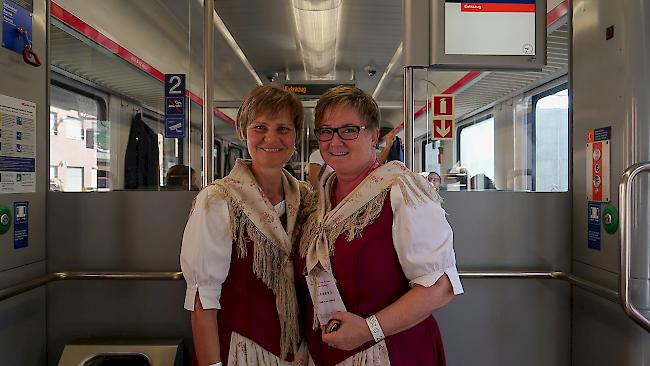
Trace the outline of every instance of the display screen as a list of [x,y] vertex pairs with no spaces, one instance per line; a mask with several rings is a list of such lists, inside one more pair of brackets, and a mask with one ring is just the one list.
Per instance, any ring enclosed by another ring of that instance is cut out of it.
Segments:
[[460,55],[535,56],[535,0],[445,0],[444,18],[445,30],[445,54],[452,55]]

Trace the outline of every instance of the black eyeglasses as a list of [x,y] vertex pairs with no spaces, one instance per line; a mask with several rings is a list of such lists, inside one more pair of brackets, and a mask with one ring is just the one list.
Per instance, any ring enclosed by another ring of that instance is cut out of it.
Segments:
[[337,128],[327,128],[329,127],[315,129],[315,133],[318,140],[324,142],[329,141],[333,139],[335,132],[343,140],[354,140],[358,138],[360,131],[367,128],[367,126],[348,125]]

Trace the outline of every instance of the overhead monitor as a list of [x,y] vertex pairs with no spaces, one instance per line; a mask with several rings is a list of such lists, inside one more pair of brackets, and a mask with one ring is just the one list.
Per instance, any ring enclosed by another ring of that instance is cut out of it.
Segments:
[[445,69],[516,69],[539,70],[544,66],[546,57],[546,0],[431,0],[431,49],[430,61],[431,67]]

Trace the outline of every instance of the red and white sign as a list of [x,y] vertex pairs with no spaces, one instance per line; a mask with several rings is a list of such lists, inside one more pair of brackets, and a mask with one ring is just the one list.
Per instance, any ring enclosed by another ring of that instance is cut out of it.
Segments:
[[432,139],[437,140],[453,140],[454,125],[454,121],[453,117],[440,118],[434,117],[433,122],[432,130],[433,134],[432,135]]
[[608,202],[610,198],[610,140],[611,128],[600,128],[602,129],[588,130],[587,135],[586,159],[587,165],[587,177],[586,181],[587,187],[587,195],[588,201],[597,202]]
[[441,116],[454,116],[454,96],[451,94],[441,94],[439,95],[433,95],[433,112],[434,117]]

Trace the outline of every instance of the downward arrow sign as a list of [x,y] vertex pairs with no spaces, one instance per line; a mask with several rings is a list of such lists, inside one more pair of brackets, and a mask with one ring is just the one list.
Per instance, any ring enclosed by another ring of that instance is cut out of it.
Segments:
[[[450,132],[450,128],[449,126],[445,126],[445,128],[440,127],[436,126],[436,131],[438,135],[442,137],[446,137],[449,133]],[[442,124],[445,125],[445,123],[446,122],[442,121]]]

